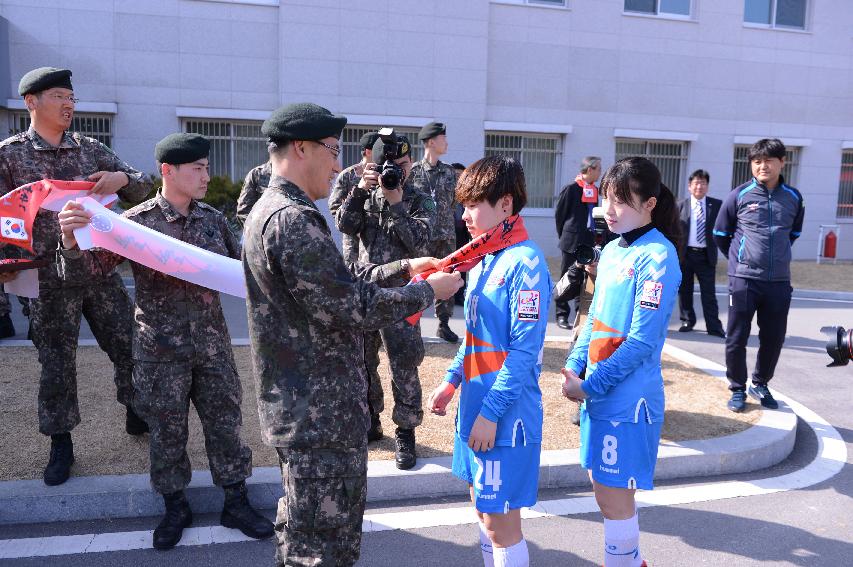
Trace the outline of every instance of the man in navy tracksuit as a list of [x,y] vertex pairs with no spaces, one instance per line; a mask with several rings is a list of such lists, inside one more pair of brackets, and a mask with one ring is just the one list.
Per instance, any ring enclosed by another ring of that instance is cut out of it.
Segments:
[[775,409],[779,406],[766,386],[774,373],[785,337],[792,290],[790,279],[791,245],[801,232],[804,214],[804,201],[799,191],[785,184],[781,171],[785,162],[786,148],[779,139],[761,139],[751,147],[748,156],[753,176],[752,180],[734,189],[725,200],[717,218],[713,234],[718,247],[728,256],[729,302],[726,349],[727,376],[732,395],[727,408],[740,413],[745,407],[747,374],[746,351],[753,316],[757,313],[759,330],[759,346],[756,364],[748,393],[766,408]]

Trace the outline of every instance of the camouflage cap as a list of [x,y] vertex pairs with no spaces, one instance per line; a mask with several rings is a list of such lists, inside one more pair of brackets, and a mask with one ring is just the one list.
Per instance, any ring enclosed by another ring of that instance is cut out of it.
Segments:
[[210,148],[210,141],[198,134],[176,133],[167,136],[155,145],[155,159],[160,163],[165,163],[173,165],[178,165],[193,162],[200,159],[208,157]]
[[360,139],[359,143],[362,150],[372,150],[375,143],[379,136],[377,132],[370,132],[363,135]]
[[60,69],[52,67],[41,67],[30,71],[21,78],[18,89],[20,97],[29,94],[35,94],[51,88],[62,88],[73,90],[71,80],[72,72],[67,69]]
[[[407,137],[400,135],[396,135],[397,138],[394,150],[394,160],[399,159],[411,154],[411,146]],[[382,163],[376,160],[382,160],[386,149],[386,143],[379,137],[373,145],[373,159],[375,163]],[[389,147],[389,152],[392,150]]]
[[436,122],[430,122],[423,127],[420,131],[418,136],[420,141],[425,141],[429,139],[442,134],[446,134],[446,126],[444,123]]
[[347,122],[347,117],[339,115],[334,115],[327,109],[312,103],[293,103],[280,108],[274,111],[261,127],[261,133],[272,141],[281,142],[292,140],[318,140],[328,137],[339,138]]

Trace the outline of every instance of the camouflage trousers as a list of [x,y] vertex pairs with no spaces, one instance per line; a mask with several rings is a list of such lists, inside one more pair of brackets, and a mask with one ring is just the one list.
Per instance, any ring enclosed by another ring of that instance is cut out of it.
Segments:
[[366,498],[367,447],[349,449],[306,449],[276,448],[279,454],[284,495],[279,501],[275,526],[277,543],[276,562],[277,566],[324,567],[350,567],[359,559],[362,524]]
[[189,404],[192,400],[201,422],[209,465],[214,484],[221,486],[243,481],[251,475],[252,455],[251,449],[243,443],[240,435],[242,422],[241,406],[242,388],[230,352],[194,361],[195,356],[177,357],[173,362],[155,362],[135,361],[133,373],[134,397],[134,408],[150,427],[150,474],[152,487],[162,495],[184,489],[191,480],[192,468],[187,452]]
[[132,302],[117,273],[95,285],[49,289],[42,288],[38,298],[30,301],[30,335],[37,349],[41,370],[38,398],[39,431],[46,435],[69,432],[80,422],[77,390],[76,357],[81,317],[85,317],[101,349],[106,352],[114,366],[114,381],[116,385],[118,402],[128,406],[132,399]]
[[384,345],[390,363],[392,390],[394,405],[392,416],[393,422],[401,428],[412,429],[421,424],[423,419],[422,392],[418,369],[424,358],[424,347],[419,324],[412,326],[404,320],[378,331],[364,333],[364,357],[369,380],[368,393],[368,401],[371,413],[378,414],[384,410],[384,393],[378,371],[380,346]]
[[[447,256],[456,250],[456,238],[447,240],[438,240],[430,242],[429,255],[441,259]],[[441,321],[448,321],[452,316],[454,308],[454,300],[452,296],[449,300],[440,300],[436,299],[435,304],[435,313],[437,318]]]
[[11,312],[11,306],[8,294],[3,291],[3,287],[4,286],[0,285],[0,317],[7,315]]

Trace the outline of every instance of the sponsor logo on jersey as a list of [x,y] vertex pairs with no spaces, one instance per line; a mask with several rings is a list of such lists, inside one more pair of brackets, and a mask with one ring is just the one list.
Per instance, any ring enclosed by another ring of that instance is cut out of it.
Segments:
[[501,273],[496,273],[489,276],[487,281],[485,287],[492,288],[498,288],[503,286],[506,282],[505,277]]
[[643,282],[642,294],[640,300],[640,306],[643,308],[657,310],[660,304],[663,285],[659,282],[651,280]]
[[538,321],[540,312],[540,292],[536,290],[520,290],[518,293],[518,319],[525,321]]

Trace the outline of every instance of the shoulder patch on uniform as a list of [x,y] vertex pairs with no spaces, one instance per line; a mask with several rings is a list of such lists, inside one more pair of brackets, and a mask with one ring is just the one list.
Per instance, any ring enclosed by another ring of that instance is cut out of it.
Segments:
[[518,309],[517,315],[519,320],[526,321],[538,321],[540,312],[540,292],[537,290],[520,290],[517,297]]
[[663,285],[661,282],[650,280],[646,280],[643,284],[640,300],[640,307],[648,309],[657,310],[660,305]]

